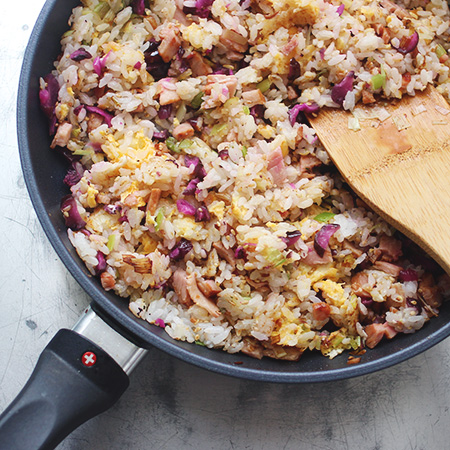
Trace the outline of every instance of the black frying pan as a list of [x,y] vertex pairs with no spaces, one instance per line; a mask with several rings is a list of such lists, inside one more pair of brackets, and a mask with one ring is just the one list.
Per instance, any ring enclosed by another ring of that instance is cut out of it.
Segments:
[[[216,372],[254,380],[277,382],[314,382],[335,380],[362,375],[382,369],[410,358],[438,343],[450,334],[450,306],[444,305],[438,318],[431,320],[420,332],[410,335],[400,335],[391,341],[384,341],[364,355],[360,364],[348,366],[345,354],[330,361],[318,353],[305,353],[299,362],[290,362],[268,359],[256,360],[241,354],[235,355],[173,340],[160,329],[134,317],[128,310],[127,301],[103,290],[98,279],[91,276],[69,242],[60,209],[60,201],[68,192],[62,181],[67,169],[64,159],[49,148],[50,142],[47,119],[40,109],[38,96],[39,78],[52,70],[52,63],[60,52],[60,37],[68,28],[67,21],[73,8],[80,0],[48,0],[39,16],[25,54],[20,81],[17,118],[20,155],[25,181],[36,212],[48,238],[67,268],[93,300],[92,306],[96,320],[109,325],[124,347],[128,345],[116,332],[138,346],[145,348],[156,347],[183,360]],[[104,350],[110,351],[111,346],[93,337],[95,333],[85,333],[79,325],[77,331],[61,330],[43,352],[29,381],[18,397],[0,417],[0,449],[16,449],[53,448],[75,428],[88,419],[112,406],[128,386],[128,375],[133,366],[110,356]],[[86,356],[86,352],[94,353],[96,362],[92,365],[92,357]]]

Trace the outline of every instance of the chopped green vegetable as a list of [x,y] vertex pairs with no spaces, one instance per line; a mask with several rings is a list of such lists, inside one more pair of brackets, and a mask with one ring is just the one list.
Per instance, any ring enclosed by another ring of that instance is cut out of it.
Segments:
[[198,340],[195,340],[195,344],[206,347],[206,345],[202,342]]
[[93,151],[92,149],[78,149],[73,152],[73,155],[78,156],[85,156],[90,155],[94,152]]
[[277,267],[283,264],[287,261],[283,254],[280,250],[273,248],[269,248],[265,250],[264,255],[267,261],[270,262],[273,267]]
[[228,127],[227,126],[226,124],[217,124],[213,126],[211,130],[210,135],[214,136],[215,135],[221,134],[226,131]]
[[248,150],[246,146],[242,146],[242,154],[244,158],[246,157]]
[[386,83],[386,74],[382,66],[381,68],[381,73],[376,75],[372,76],[371,81],[372,87],[375,91],[381,88],[384,88]]
[[248,106],[244,105],[243,107],[243,111],[245,115],[249,115],[250,113],[250,108],[249,110]]
[[155,227],[155,231],[158,232],[161,226],[162,222],[164,218],[164,210],[163,208],[159,208],[155,220],[156,225]]
[[108,12],[109,8],[109,7],[107,2],[100,2],[95,6],[96,7],[92,10],[102,18]]
[[180,151],[178,147],[178,143],[174,137],[170,137],[166,139],[165,143],[169,150],[174,152],[176,153],[180,153]]
[[203,101],[203,92],[199,92],[193,99],[191,102],[191,106],[192,108],[197,110],[200,108]]
[[107,246],[110,252],[112,252],[114,248],[116,241],[116,235],[114,234],[112,234],[108,237]]
[[74,138],[78,138],[79,134],[80,136],[81,131],[82,131],[80,127],[76,127],[78,128],[73,128],[71,134],[72,137]]
[[335,213],[329,212],[323,212],[314,217],[314,221],[315,220],[319,222],[326,223],[333,219],[335,215]]
[[180,142],[179,142],[177,146],[178,150],[184,150],[192,146],[193,145],[193,141],[189,139],[184,139]]
[[175,116],[181,124],[182,121],[183,123],[183,120],[186,114],[187,110],[187,109],[184,102],[182,102],[177,111]]
[[447,54],[447,52],[444,47],[440,44],[438,44],[435,49],[435,52],[437,56],[439,59],[443,56]]
[[270,89],[272,83],[271,82],[268,78],[266,78],[256,85],[256,86],[263,94]]

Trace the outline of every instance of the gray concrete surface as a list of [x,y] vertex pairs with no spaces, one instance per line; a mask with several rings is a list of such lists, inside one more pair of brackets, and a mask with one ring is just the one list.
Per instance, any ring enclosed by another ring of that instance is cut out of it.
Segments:
[[[450,448],[450,340],[446,340],[425,353],[395,367],[371,375],[350,380],[318,385],[281,385],[251,382],[220,376],[186,364],[154,349],[132,375],[130,388],[114,408],[80,427],[59,446],[59,450],[190,449],[257,449],[342,450],[347,449],[370,450],[437,450]],[[17,3],[1,0],[0,5],[0,233],[5,244],[0,254],[0,412],[4,409],[25,383],[32,370],[40,352],[59,328],[72,326],[89,299],[62,265],[43,233],[31,205],[21,174],[15,132],[15,101],[21,63],[25,47],[43,0],[25,0]]]

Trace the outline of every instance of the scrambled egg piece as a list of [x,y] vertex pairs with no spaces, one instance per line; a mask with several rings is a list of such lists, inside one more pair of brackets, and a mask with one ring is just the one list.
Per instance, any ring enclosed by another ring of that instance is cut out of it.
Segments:
[[316,291],[320,289],[328,303],[336,307],[340,307],[344,304],[347,299],[342,285],[328,279],[317,283],[316,282],[313,286]]
[[266,19],[262,32],[263,35],[267,35],[281,27],[289,28],[291,26],[299,25],[301,26],[314,24],[318,20],[320,11],[316,1],[312,0],[268,0],[268,2],[275,12],[279,12],[272,19]]
[[143,131],[139,131],[135,135],[130,145],[124,147],[123,139],[116,140],[113,135],[110,134],[106,136],[106,142],[102,147],[103,152],[107,155],[109,161],[113,162],[117,162],[121,157],[126,156],[129,158],[126,167],[133,169],[139,166],[142,161],[147,160],[156,155],[155,147],[150,139],[144,135]]

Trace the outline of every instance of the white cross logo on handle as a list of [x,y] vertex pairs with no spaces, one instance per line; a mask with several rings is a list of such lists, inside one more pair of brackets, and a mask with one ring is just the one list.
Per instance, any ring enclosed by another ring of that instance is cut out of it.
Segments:
[[96,362],[97,358],[95,354],[92,352],[88,351],[83,354],[81,359],[83,364],[88,367],[89,367],[93,366]]

